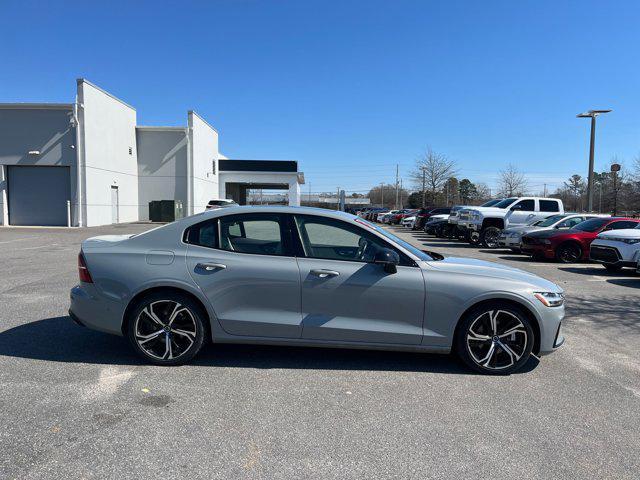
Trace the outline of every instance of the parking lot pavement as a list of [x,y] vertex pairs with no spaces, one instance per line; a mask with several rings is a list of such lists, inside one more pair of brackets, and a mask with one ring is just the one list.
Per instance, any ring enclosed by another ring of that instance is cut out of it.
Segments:
[[555,354],[529,363],[521,373],[506,377],[489,377],[472,374],[451,357],[404,353],[247,346],[210,346],[191,366],[164,368],[141,364],[122,339],[75,326],[67,317],[68,291],[76,281],[76,257],[81,239],[99,234],[141,232],[150,225],[122,225],[87,229],[0,229],[0,478],[32,479],[53,478],[488,478],[595,478],[638,479],[640,459],[640,278],[631,273],[611,275],[597,265],[566,266],[529,261],[511,253],[484,250],[390,228],[418,246],[445,254],[492,260],[531,271],[562,285],[567,295],[566,345]]

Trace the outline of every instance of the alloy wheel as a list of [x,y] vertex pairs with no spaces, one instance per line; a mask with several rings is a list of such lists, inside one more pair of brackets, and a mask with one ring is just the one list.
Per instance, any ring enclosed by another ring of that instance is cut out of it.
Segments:
[[493,227],[488,227],[482,235],[482,239],[485,246],[489,248],[498,248],[498,241],[500,233],[500,229]]
[[490,310],[482,313],[471,322],[466,334],[466,347],[471,358],[478,366],[495,371],[506,369],[518,362],[527,351],[528,341],[527,329],[519,318],[511,312],[503,310]]
[[577,262],[580,258],[582,253],[579,247],[575,245],[565,245],[560,247],[557,254],[558,260],[564,263],[573,263]]
[[139,348],[148,355],[157,360],[171,360],[178,359],[190,350],[196,340],[197,332],[197,324],[193,314],[187,307],[174,300],[159,300],[148,304],[140,312],[136,318],[134,328],[135,340]]

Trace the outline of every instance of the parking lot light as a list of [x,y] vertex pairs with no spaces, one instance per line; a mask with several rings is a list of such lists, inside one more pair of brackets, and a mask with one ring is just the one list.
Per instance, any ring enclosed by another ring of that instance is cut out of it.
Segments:
[[587,211],[589,212],[593,211],[593,186],[594,164],[595,133],[596,121],[596,117],[599,115],[611,112],[612,110],[609,109],[605,110],[590,110],[586,112],[578,114],[576,118],[591,118],[590,148],[588,177],[587,194]]

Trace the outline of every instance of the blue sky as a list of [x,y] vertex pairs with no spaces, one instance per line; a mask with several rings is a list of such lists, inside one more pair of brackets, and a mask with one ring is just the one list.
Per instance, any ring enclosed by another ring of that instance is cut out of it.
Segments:
[[222,152],[233,158],[297,159],[313,191],[366,191],[372,185],[393,180],[396,162],[404,177],[427,145],[450,156],[459,166],[461,176],[495,185],[499,170],[510,162],[526,173],[533,190],[541,190],[545,181],[551,189],[572,173],[586,175],[589,121],[574,118],[577,113],[592,108],[613,108],[598,124],[596,167],[605,169],[614,155],[630,167],[640,148],[640,2],[552,1],[351,1],[67,2],[37,2],[0,0],[0,102],[27,101],[72,102],[76,77],[85,77],[137,107],[140,125],[183,125],[188,108],[196,110],[220,131]]

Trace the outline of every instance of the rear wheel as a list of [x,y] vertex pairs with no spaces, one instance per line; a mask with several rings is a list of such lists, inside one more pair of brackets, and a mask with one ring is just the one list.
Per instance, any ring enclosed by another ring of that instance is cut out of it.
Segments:
[[488,374],[509,374],[515,372],[527,362],[531,354],[534,343],[534,333],[529,318],[518,309],[501,301],[476,307],[461,320],[455,341],[456,351],[463,361],[471,368],[481,373]]
[[499,246],[498,241],[500,234],[500,229],[494,226],[489,226],[482,230],[480,237],[480,240],[483,245],[488,248],[496,248]]
[[204,342],[206,330],[204,320],[206,316],[199,305],[186,295],[170,292],[158,292],[143,298],[132,310],[128,321],[127,336],[136,353],[150,363],[167,366],[184,364],[194,358],[200,350]]
[[564,263],[575,263],[579,261],[582,257],[582,249],[578,244],[574,243],[566,243],[560,245],[556,250],[556,258],[559,262]]

